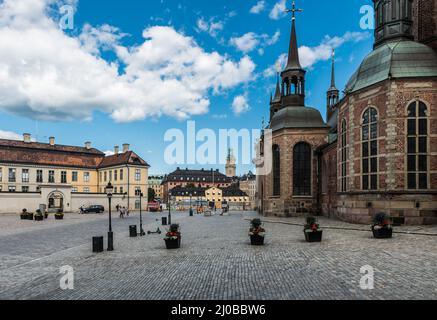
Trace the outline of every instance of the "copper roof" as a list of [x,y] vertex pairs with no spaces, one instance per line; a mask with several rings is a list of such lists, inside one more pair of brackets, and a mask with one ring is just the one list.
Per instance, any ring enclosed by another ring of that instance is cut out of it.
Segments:
[[28,142],[0,139],[0,162],[4,163],[34,165],[80,168],[97,169],[103,167],[108,167],[127,164],[143,166],[149,166],[146,162],[133,152],[131,151],[114,156],[106,157],[104,153],[94,148],[89,148],[72,146],[56,145],[52,145],[44,143]]

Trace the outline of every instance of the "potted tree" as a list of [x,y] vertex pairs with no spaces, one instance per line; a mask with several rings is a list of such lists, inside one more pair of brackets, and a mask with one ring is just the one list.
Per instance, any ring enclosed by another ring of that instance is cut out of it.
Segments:
[[251,245],[257,246],[261,246],[264,245],[265,235],[266,230],[262,227],[262,222],[261,220],[257,218],[258,219],[253,219],[251,222],[251,227],[249,233],[250,238],[251,242]]
[[376,239],[385,239],[392,238],[393,232],[392,221],[391,217],[387,214],[383,213],[379,213],[374,216],[373,221],[372,230],[373,234]]
[[62,210],[60,208],[55,215],[55,219],[58,220],[63,220],[64,216],[64,214]]
[[306,241],[309,242],[321,242],[322,240],[323,230],[321,230],[316,218],[312,216],[310,216],[306,218],[306,223],[304,227],[304,232]]
[[177,224],[172,224],[169,230],[166,234],[165,241],[167,249],[176,249],[180,248],[181,243],[181,239],[180,226]]
[[20,215],[21,220],[27,220],[28,218],[28,214],[27,209],[23,209]]
[[35,221],[42,221],[44,220],[44,216],[41,211],[41,210],[38,209],[36,212],[35,216],[34,217]]

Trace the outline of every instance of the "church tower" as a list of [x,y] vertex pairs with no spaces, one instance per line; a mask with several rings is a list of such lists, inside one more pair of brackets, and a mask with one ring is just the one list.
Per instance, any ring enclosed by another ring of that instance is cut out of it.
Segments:
[[413,17],[412,12],[413,4],[413,0],[373,0],[375,7],[375,17],[376,21],[375,28],[375,42],[374,47],[376,48],[390,41],[397,40],[414,40],[413,25]]
[[232,149],[229,149],[226,163],[226,176],[230,178],[236,177],[236,161],[234,155],[233,157]]
[[280,110],[281,106],[281,91],[280,87],[279,74],[277,76],[277,80],[275,93],[273,98],[271,98],[270,105],[270,119],[272,119],[275,113],[276,113]]
[[281,74],[282,82],[282,107],[291,106],[305,106],[305,77],[306,71],[301,67],[298,51],[296,28],[296,21],[295,12],[300,12],[300,9],[295,9],[295,4],[293,1],[293,9],[289,10],[292,14],[292,23],[288,58],[287,65]]
[[332,61],[331,80],[331,84],[327,92],[327,120],[328,122],[335,110],[334,109],[339,100],[339,91],[336,87],[335,82],[335,53],[333,50],[332,57]]

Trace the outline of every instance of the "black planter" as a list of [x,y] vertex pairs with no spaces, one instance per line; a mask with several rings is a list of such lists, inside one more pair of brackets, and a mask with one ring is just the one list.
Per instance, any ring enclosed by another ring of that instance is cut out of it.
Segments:
[[27,216],[27,220],[34,220],[34,214],[28,214]]
[[251,241],[251,245],[256,246],[260,246],[264,245],[264,243],[265,237],[257,235],[251,235],[250,237]]
[[56,215],[55,213],[55,219],[58,220],[63,220],[64,216],[62,215]]
[[44,220],[44,216],[42,215],[35,215],[34,218],[35,221],[43,221]]
[[179,249],[181,244],[181,238],[180,238],[176,240],[172,240],[166,239],[165,238],[166,248],[170,250],[173,249]]
[[379,239],[387,239],[392,238],[393,233],[393,229],[391,228],[387,228],[375,229],[373,226],[372,230],[373,232],[374,238]]
[[20,215],[21,220],[27,220],[28,219],[27,214],[25,215]]
[[321,242],[322,240],[323,231],[316,231],[314,232],[304,232],[305,234],[306,241],[312,243],[317,242]]
[[93,253],[99,253],[103,252],[103,249],[104,237],[102,236],[98,237],[93,237],[92,241],[92,245]]

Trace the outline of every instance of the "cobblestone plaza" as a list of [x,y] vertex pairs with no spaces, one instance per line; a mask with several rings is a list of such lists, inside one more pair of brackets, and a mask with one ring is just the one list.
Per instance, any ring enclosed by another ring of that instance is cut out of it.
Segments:
[[[68,215],[64,221],[49,220],[45,222],[19,221],[17,215],[0,216],[0,299],[173,299],[177,300],[230,299],[437,299],[436,227],[401,227],[391,240],[374,240],[367,226],[358,226],[325,219],[319,220],[325,228],[324,241],[320,244],[309,244],[304,241],[300,219],[285,219],[269,218],[265,225],[268,232],[266,247],[251,247],[247,235],[250,218],[255,217],[254,213],[233,213],[229,216],[191,217],[184,213],[173,214],[173,222],[179,222],[183,233],[182,249],[174,251],[166,250],[162,235],[151,235],[140,238],[128,238],[128,226],[138,223],[138,217],[134,216],[124,220],[114,219],[115,251],[93,254],[91,248],[91,236],[107,234],[107,215],[90,216]],[[373,266],[375,273],[375,288],[371,290],[362,290],[359,285],[362,275],[359,270],[366,265]],[[74,290],[60,290],[61,267],[67,265],[74,268]],[[156,229],[161,214],[145,214],[145,231]]]

